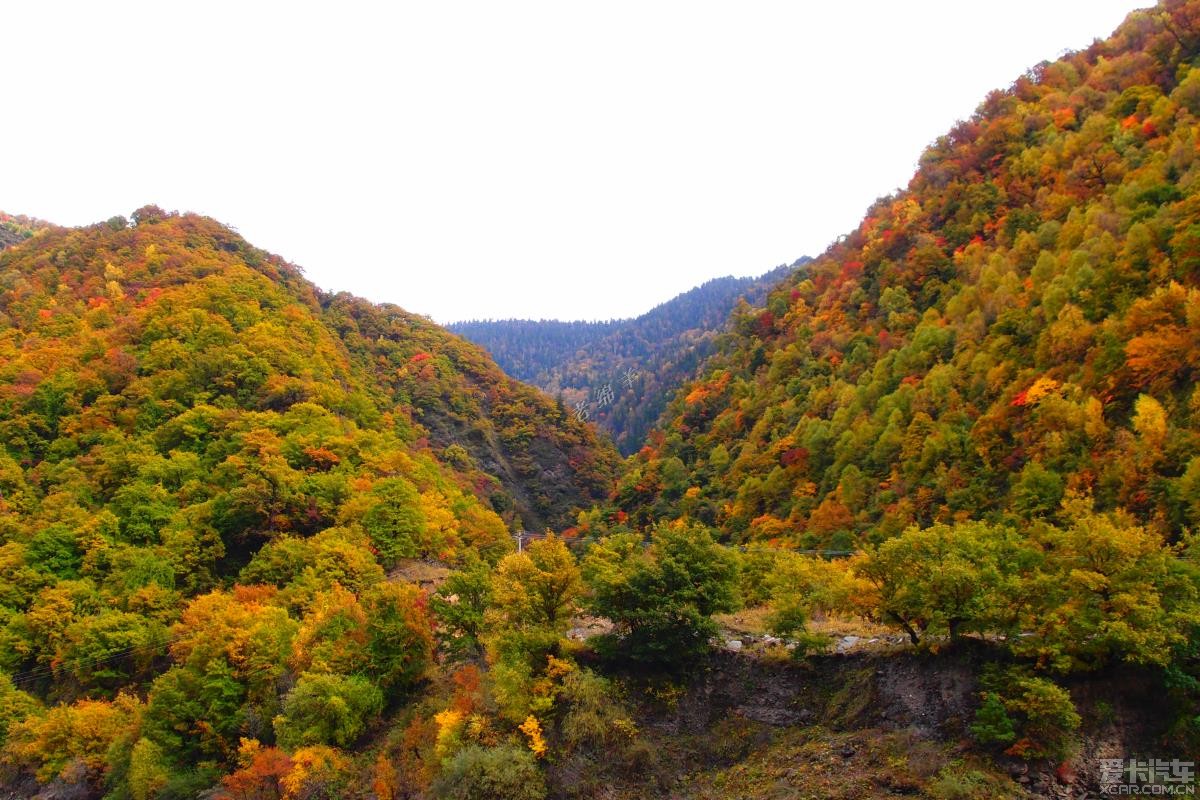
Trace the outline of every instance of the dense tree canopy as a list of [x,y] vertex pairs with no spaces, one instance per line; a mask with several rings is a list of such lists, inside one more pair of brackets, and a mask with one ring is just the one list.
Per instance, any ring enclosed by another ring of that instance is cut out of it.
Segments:
[[842,550],[885,539],[909,527],[972,517],[1007,524],[1036,518],[1053,522],[1066,492],[1091,493],[1100,511],[1123,509],[1170,541],[1198,522],[1195,475],[1200,474],[1200,397],[1196,390],[1200,295],[1196,145],[1200,75],[1193,63],[1196,19],[1189,3],[1173,2],[1132,15],[1113,38],[1030,70],[928,148],[907,190],[875,202],[860,226],[772,292],[763,307],[741,309],[702,376],[680,392],[621,482],[616,501],[638,526],[683,515],[720,528],[733,538]]
[[520,320],[471,321],[452,324],[448,329],[486,348],[508,374],[538,387],[561,400],[569,412],[607,432],[626,456],[638,450],[681,384],[692,377],[712,348],[712,343],[739,302],[758,304],[778,281],[810,259],[801,258],[790,266],[782,266],[757,278],[717,277],[668,301],[636,318],[601,322],[576,322]]
[[714,543],[710,532],[697,526],[661,526],[656,529],[649,547],[643,548],[641,538],[632,534],[617,534],[592,547],[583,565],[591,591],[590,606],[595,614],[611,619],[617,625],[610,646],[635,661],[664,666],[686,667],[705,651],[717,630],[711,615],[735,609],[737,563],[732,554]]
[[552,400],[502,375],[480,350],[401,310],[319,293],[292,266],[258,250],[213,220],[146,207],[126,219],[70,230],[6,217],[0,260],[0,669],[4,669],[3,764],[47,780],[79,774],[96,787],[112,781],[145,798],[213,785],[222,771],[240,770],[224,790],[278,780],[332,780],[345,758],[321,749],[350,747],[378,720],[385,706],[404,701],[426,679],[433,662],[434,623],[425,591],[387,572],[408,559],[492,564],[512,548],[509,525],[562,523],[607,494],[617,455],[585,425],[559,412]]
[[[1200,0],[1172,0],[1130,16],[1113,38],[1031,70],[928,148],[907,190],[875,202],[861,225],[754,305],[739,303],[698,378],[684,386],[620,477],[616,452],[564,404],[503,375],[482,350],[401,309],[316,291],[296,269],[210,219],[150,207],[79,230],[0,215],[0,782],[47,794],[93,798],[568,797],[617,790],[605,780],[622,770],[647,782],[655,764],[672,777],[659,796],[689,787],[653,748],[683,720],[688,668],[713,664],[723,613],[750,608],[777,637],[763,657],[798,658],[827,646],[834,625],[870,626],[923,656],[948,649],[983,653],[975,712],[962,719],[956,759],[994,748],[1021,759],[1063,759],[1085,724],[1069,682],[1123,669],[1167,698],[1158,745],[1200,744],[1200,355]],[[559,388],[587,388],[646,352],[673,382],[702,350],[665,310],[641,320],[666,349],[639,350],[638,334],[614,333],[615,360],[583,358]],[[703,753],[704,768],[754,744],[749,709],[739,699],[723,718],[728,741]],[[854,668],[849,684],[823,693],[834,710],[883,672]],[[803,734],[806,760],[830,760],[825,733],[813,725]],[[557,528],[516,552],[508,535],[517,526]],[[860,737],[835,730],[847,769]],[[650,405],[615,404],[635,427]],[[641,712],[666,708],[643,735]],[[949,783],[933,796],[967,796]]]

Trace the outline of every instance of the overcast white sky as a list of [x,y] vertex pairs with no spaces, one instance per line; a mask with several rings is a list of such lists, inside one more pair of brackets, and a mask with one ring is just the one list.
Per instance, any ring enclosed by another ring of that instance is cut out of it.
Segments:
[[634,315],[713,276],[758,274],[805,254],[819,254],[831,240],[855,227],[871,200],[907,183],[924,146],[972,111],[990,89],[1006,86],[1026,68],[1110,33],[1125,15],[1148,0],[1048,0],[881,2],[641,2],[131,3],[24,2],[4,4],[0,72],[5,77],[0,209],[69,224],[87,224],[149,204],[204,213],[236,227],[252,242],[300,264],[316,284],[394,303],[442,322],[479,317],[607,318]]

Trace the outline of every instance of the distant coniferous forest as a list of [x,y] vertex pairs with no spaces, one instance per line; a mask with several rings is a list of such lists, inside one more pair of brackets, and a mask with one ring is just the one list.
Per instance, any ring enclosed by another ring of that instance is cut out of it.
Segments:
[[806,257],[755,278],[729,276],[713,279],[660,305],[637,318],[604,321],[508,320],[477,320],[451,324],[449,330],[488,349],[500,367],[511,376],[538,387],[560,399],[566,409],[580,419],[593,422],[611,435],[625,456],[638,450],[679,386],[694,375],[740,301],[754,307],[763,301],[771,288],[810,260]]

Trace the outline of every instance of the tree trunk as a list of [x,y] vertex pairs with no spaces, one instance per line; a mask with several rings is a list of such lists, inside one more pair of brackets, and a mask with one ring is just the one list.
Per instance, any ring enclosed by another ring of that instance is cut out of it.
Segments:
[[914,628],[904,619],[894,612],[889,611],[888,614],[906,632],[914,646],[919,644],[919,636]]

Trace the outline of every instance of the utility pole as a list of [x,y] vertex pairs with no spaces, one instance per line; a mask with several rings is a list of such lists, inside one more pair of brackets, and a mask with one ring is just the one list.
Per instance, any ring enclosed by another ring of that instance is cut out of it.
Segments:
[[514,533],[514,537],[517,544],[518,552],[523,552],[523,542],[527,532],[523,530],[521,530]]

